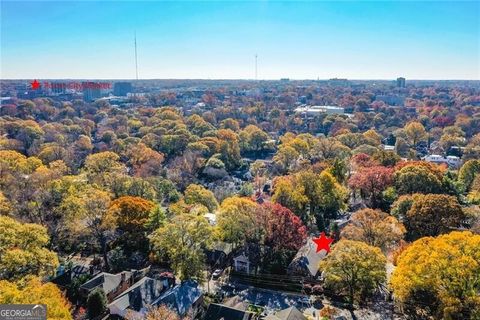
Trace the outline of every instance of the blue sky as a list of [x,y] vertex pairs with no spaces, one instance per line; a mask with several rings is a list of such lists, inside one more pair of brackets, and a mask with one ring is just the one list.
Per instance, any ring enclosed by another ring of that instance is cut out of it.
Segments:
[[254,55],[258,54],[258,79],[277,79],[283,77],[306,79],[341,77],[352,79],[391,79],[402,75],[409,79],[480,79],[480,2],[414,1],[328,1],[288,2],[258,1],[247,2],[223,1],[210,2],[120,1],[95,1],[30,2],[1,0],[1,79],[27,78],[94,78],[98,79],[135,78],[133,41],[135,29],[137,33],[139,77],[145,79],[184,78],[223,79],[254,79]]

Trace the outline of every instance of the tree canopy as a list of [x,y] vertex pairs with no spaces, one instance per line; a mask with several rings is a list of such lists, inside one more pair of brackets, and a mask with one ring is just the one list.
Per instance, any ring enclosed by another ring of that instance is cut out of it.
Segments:
[[440,319],[477,319],[480,315],[480,236],[467,232],[459,232],[455,231],[448,234],[441,235],[435,238],[425,237],[414,242],[404,250],[398,259],[398,264],[393,273],[390,283],[396,298],[405,305],[405,310],[413,317],[427,316]]
[[386,268],[385,270],[386,259],[380,249],[369,245],[363,242],[348,240],[340,240],[334,247],[324,260],[320,261],[320,267],[325,273],[325,284],[335,290],[337,290],[347,296],[350,303],[359,302],[370,295],[379,285],[385,282],[386,278]]
[[38,278],[33,278],[21,283],[10,282],[6,280],[0,280],[0,303],[5,304],[45,304],[47,307],[47,318],[55,320],[71,320],[72,318],[70,313],[71,305],[56,285],[52,283],[47,283],[43,284]]
[[0,216],[0,279],[11,280],[17,280],[29,275],[42,276],[53,276],[59,263],[56,253],[46,249],[49,242],[49,237],[46,228],[36,224],[26,223],[25,224],[18,222],[12,218],[5,216]]
[[406,231],[402,223],[392,216],[379,210],[364,209],[356,212],[352,215],[350,222],[341,232],[342,237],[352,240],[362,241],[372,246],[379,247],[385,250],[386,249],[395,245],[402,239]]

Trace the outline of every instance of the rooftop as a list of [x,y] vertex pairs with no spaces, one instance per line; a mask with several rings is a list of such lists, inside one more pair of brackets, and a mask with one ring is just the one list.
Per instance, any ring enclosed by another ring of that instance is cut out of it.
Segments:
[[293,306],[286,309],[279,311],[272,315],[268,315],[265,319],[266,320],[307,320],[307,318],[295,307]]
[[175,287],[168,291],[155,301],[151,304],[156,305],[160,305],[164,304],[171,309],[176,311],[179,315],[183,316],[189,311],[192,306],[203,294],[197,283],[193,281],[186,281],[181,284]]
[[208,308],[204,320],[249,320],[254,317],[254,313],[233,308],[223,305],[211,303]]
[[306,268],[313,277],[318,273],[320,260],[321,261],[326,255],[325,249],[317,253],[316,250],[316,246],[312,239],[313,238],[309,238],[304,246],[300,248],[289,267],[289,268],[294,265],[298,267]]
[[100,273],[96,276],[82,285],[81,288],[85,289],[89,291],[98,287],[102,286],[103,291],[107,294],[115,290],[121,284],[122,280],[122,275],[124,280],[129,279],[132,275],[132,273],[128,271],[124,271],[117,274],[112,274],[104,272]]
[[108,306],[112,314],[118,314],[123,316],[127,309],[138,311],[142,311],[149,305],[151,305],[159,298],[163,291],[164,287],[162,281],[154,279],[148,277],[144,277],[132,286],[110,304]]

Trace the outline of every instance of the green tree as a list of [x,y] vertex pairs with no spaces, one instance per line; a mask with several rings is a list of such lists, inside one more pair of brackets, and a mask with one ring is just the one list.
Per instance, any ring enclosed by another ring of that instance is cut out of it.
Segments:
[[312,159],[322,161],[326,160],[339,159],[343,159],[350,154],[350,149],[335,139],[331,138],[322,137],[324,138],[319,138],[318,142],[313,146],[310,152]]
[[217,226],[220,233],[220,237],[226,242],[230,242],[236,245],[242,244],[247,240],[247,236],[250,232],[250,231],[255,229],[255,212],[258,205],[249,198],[233,197],[225,199],[220,206],[217,217]]
[[126,173],[126,169],[124,165],[119,162],[120,157],[116,153],[109,151],[105,151],[87,156],[85,163],[84,170],[88,179],[91,183],[95,183],[103,187],[107,187],[111,185],[116,176],[116,175]]
[[396,141],[395,142],[395,150],[398,155],[402,157],[407,157],[409,154],[410,149],[408,144],[406,140],[401,137],[397,137]]
[[229,129],[235,132],[239,131],[240,129],[240,127],[238,121],[232,118],[229,118],[222,120],[220,124],[220,128],[225,129]]
[[107,306],[107,298],[105,293],[102,289],[98,288],[97,288],[90,293],[87,298],[87,310],[89,318],[94,318],[104,314],[106,312]]
[[436,236],[443,233],[448,233],[453,229],[461,227],[462,223],[466,218],[465,214],[457,199],[453,196],[438,194],[427,194],[427,195],[416,197],[413,202],[411,208],[407,211],[405,225],[410,239],[417,239],[426,236]]
[[205,257],[203,251],[212,242],[212,229],[208,222],[204,217],[185,214],[174,216],[171,221],[158,229],[150,236],[150,240],[153,250],[157,257],[166,257],[171,263],[172,267],[180,276],[181,280],[190,279],[195,279],[201,281],[204,279],[203,273]]
[[404,167],[395,173],[394,177],[394,181],[398,194],[402,195],[402,194],[425,193],[440,193],[442,190],[442,183],[438,176],[426,167],[422,166],[410,165]]
[[239,135],[240,141],[240,145],[242,152],[252,152],[257,153],[267,149],[266,143],[269,137],[263,130],[254,125],[249,125],[241,131]]
[[74,213],[70,214],[69,224],[69,230],[73,230],[81,235],[86,235],[91,237],[93,241],[91,243],[98,247],[103,256],[106,268],[109,269],[107,254],[107,248],[109,236],[109,229],[107,225],[108,210],[110,206],[110,196],[107,192],[97,189],[89,188],[81,193],[76,193],[74,197],[77,201],[72,202],[71,208]]
[[287,172],[294,166],[300,155],[298,151],[294,148],[288,145],[284,145],[282,144],[273,158],[273,160],[275,164],[280,170],[280,171],[285,173]]
[[362,134],[365,139],[366,139],[366,143],[373,146],[380,146],[382,137],[373,129],[369,129],[371,130],[368,130]]
[[200,137],[204,135],[207,132],[215,129],[211,124],[206,121],[200,116],[196,114],[189,116],[186,122],[190,131],[195,135],[196,135]]
[[12,210],[12,206],[10,202],[4,195],[0,190],[0,215],[10,215]]
[[219,140],[219,143],[217,147],[218,151],[220,154],[220,158],[224,163],[228,171],[236,168],[240,165],[241,161],[240,150],[237,134],[229,129],[221,129],[217,131],[217,136]]
[[309,200],[305,194],[304,187],[294,185],[294,176],[285,176],[283,177],[279,177],[274,180],[274,186],[272,200],[273,202],[281,204],[283,206],[288,208],[305,221],[307,219],[305,210],[305,206]]
[[17,121],[12,124],[13,128],[14,138],[22,142],[23,144],[23,150],[26,152],[38,141],[42,139],[45,133],[39,125],[38,123],[32,120],[25,120],[23,121]]
[[418,143],[418,142],[422,141],[427,138],[427,133],[424,127],[420,122],[412,121],[406,125],[404,129],[405,133],[409,140],[412,146],[415,147]]
[[345,201],[347,194],[346,189],[338,183],[332,175],[326,171],[324,171],[319,174],[317,182],[318,186],[316,203],[318,210],[316,213],[316,217],[317,225],[320,230],[325,230],[327,220],[335,218],[339,211],[345,208]]
[[459,171],[458,178],[459,181],[463,184],[465,191],[469,191],[473,182],[480,172],[480,160],[473,159],[475,160],[469,160],[463,164]]
[[188,204],[201,204],[207,207],[210,212],[214,212],[218,207],[218,203],[213,193],[209,190],[200,185],[194,184],[190,184],[185,191],[185,202]]
[[339,210],[345,208],[346,189],[338,183],[334,177],[326,169],[319,174],[309,170],[304,170],[290,176],[277,178],[274,185],[274,193],[272,200],[283,205],[291,210],[299,216],[306,222],[315,218],[318,226],[321,230],[325,230],[326,220],[335,217]]
[[373,154],[372,159],[372,160],[376,161],[382,165],[383,166],[388,167],[392,167],[396,165],[401,159],[399,155],[392,151],[379,150]]

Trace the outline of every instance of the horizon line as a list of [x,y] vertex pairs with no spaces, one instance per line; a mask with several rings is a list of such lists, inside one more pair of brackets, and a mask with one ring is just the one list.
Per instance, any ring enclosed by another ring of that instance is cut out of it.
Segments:
[[[396,81],[397,78],[347,78],[319,78],[315,79],[305,78],[301,79],[284,77],[285,78],[274,78],[260,79],[256,80],[251,78],[142,78],[138,79],[126,78],[10,78],[6,79],[0,78],[0,81],[13,81],[46,80],[86,80],[115,81],[130,81],[134,82],[139,81],[154,81],[152,80],[161,81],[186,80],[207,81],[250,81],[254,82],[269,81],[279,81],[283,80],[296,81],[325,81],[336,80],[359,81]],[[406,79],[406,81],[480,81],[480,79],[466,79],[444,78],[439,79],[417,78],[407,78],[404,76],[399,76]]]

